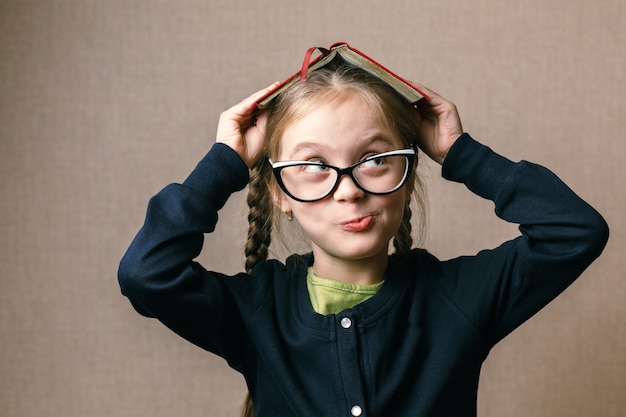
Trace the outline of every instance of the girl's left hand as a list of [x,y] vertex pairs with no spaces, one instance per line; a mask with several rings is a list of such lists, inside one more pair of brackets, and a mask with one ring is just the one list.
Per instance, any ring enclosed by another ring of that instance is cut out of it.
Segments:
[[442,164],[449,150],[454,143],[463,132],[461,121],[455,104],[445,99],[433,91],[417,83],[413,83],[419,90],[423,91],[430,96],[430,100],[423,99],[418,102],[414,111],[416,123],[419,131],[418,146],[432,159],[438,163]]

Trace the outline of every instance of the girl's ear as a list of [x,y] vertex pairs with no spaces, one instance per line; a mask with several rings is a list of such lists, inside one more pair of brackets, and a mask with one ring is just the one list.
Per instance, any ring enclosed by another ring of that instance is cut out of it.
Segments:
[[278,196],[275,202],[276,206],[280,209],[282,213],[287,214],[292,213],[292,210],[288,200],[280,190]]
[[278,185],[274,182],[270,181],[267,185],[268,188],[272,197],[273,202],[275,207],[283,213],[288,213],[292,211],[288,200]]

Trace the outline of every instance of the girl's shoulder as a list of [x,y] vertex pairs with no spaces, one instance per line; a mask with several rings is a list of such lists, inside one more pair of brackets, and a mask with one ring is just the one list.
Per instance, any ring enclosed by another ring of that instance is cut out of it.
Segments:
[[284,262],[277,259],[272,259],[262,260],[257,263],[249,274],[243,273],[238,274],[229,277],[225,276],[224,280],[239,287],[245,287],[258,291],[271,288],[277,286],[284,286],[298,277],[306,277],[307,269],[312,263],[313,258],[312,254],[292,254]]

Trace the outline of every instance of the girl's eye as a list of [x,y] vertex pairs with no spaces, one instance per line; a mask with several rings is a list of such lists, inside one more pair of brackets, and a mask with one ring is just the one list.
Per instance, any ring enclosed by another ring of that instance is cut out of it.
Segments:
[[383,165],[385,161],[384,157],[377,157],[379,158],[375,158],[368,160],[364,161],[361,165],[363,168],[372,168],[379,167]]
[[321,164],[317,164],[313,165],[304,165],[303,168],[305,172],[310,173],[324,173],[328,171],[329,169],[327,165]]

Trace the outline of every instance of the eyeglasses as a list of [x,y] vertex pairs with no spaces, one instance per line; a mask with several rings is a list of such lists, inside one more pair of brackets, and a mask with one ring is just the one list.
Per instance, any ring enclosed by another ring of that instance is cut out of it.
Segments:
[[378,154],[370,156],[346,168],[339,168],[320,161],[289,161],[275,162],[269,160],[275,177],[282,190],[291,198],[300,202],[313,202],[321,200],[334,192],[343,176],[348,174],[359,189],[374,195],[383,195],[395,192],[404,185],[411,173],[415,161],[416,149],[403,149]]

